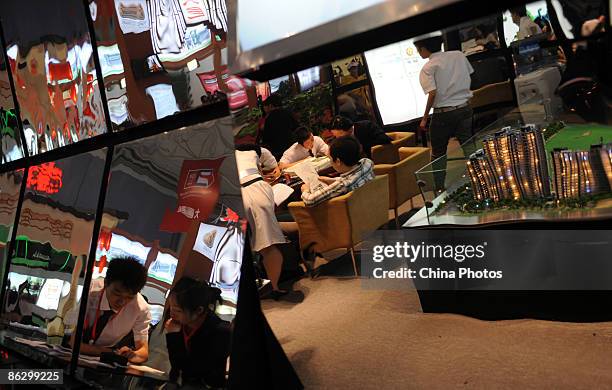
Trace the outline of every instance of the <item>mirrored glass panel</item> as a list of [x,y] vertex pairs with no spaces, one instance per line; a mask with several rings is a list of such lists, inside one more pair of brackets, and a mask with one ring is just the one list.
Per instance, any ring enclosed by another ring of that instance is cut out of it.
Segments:
[[28,2],[27,13],[27,22],[24,22],[24,2],[15,0],[4,2],[0,12],[6,42],[8,59],[14,79],[26,143],[30,155],[41,153],[106,132],[105,119],[99,89],[83,3],[78,0],[37,0]]
[[13,347],[34,358],[40,356],[57,358],[58,362],[68,363],[70,359],[70,337],[76,326],[79,307],[78,303],[83,286],[84,270],[90,246],[106,151],[102,149],[97,151],[31,167],[28,173],[25,193],[19,220],[15,245],[8,269],[7,292],[2,317],[8,326],[9,336],[4,335],[4,343],[13,342]]
[[98,45],[98,50],[109,106],[111,120],[115,129],[125,129],[183,111],[222,100],[224,96],[240,88],[228,74],[226,45],[227,17],[224,0],[174,0],[170,1],[154,0],[128,0],[106,1],[94,0],[89,2],[89,10],[94,23]]
[[20,188],[23,180],[23,171],[17,171],[0,174],[0,267],[4,270],[8,249],[9,242],[12,234],[19,197]]
[[14,97],[10,85],[8,72],[5,57],[4,50],[0,50],[0,127],[2,146],[2,163],[13,161],[23,157],[23,150],[19,127],[15,109]]
[[[83,337],[92,344],[82,347],[79,365],[87,366],[89,357],[113,350],[133,363],[146,367],[131,366],[134,375],[168,379],[180,371],[184,377],[214,385],[222,384],[229,348],[229,326],[235,314],[244,242],[245,223],[237,216],[242,214],[241,188],[238,182],[230,117],[119,145],[115,148],[93,275]],[[107,324],[101,327],[103,312],[109,309],[115,313]],[[187,355],[199,368],[195,371],[180,355]],[[192,340],[185,341],[181,333],[195,332]],[[119,387],[114,378],[109,378],[108,387]]]

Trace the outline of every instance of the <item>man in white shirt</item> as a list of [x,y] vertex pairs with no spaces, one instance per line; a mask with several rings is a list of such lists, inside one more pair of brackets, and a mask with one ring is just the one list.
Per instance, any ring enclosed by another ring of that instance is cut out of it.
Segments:
[[317,157],[326,156],[328,153],[329,147],[322,138],[313,135],[311,131],[304,127],[298,127],[295,131],[294,136],[297,141],[285,151],[279,162],[279,167],[283,169],[287,168],[309,157]]
[[527,14],[525,6],[520,6],[510,10],[512,20],[519,28],[517,35],[518,40],[522,40],[531,36],[541,34],[542,30]]
[[278,164],[276,159],[271,152],[267,149],[263,147],[261,147],[261,154],[259,159],[261,164],[262,172],[266,173],[267,172],[275,170],[277,168]]
[[414,43],[421,57],[430,60],[423,66],[419,77],[424,93],[428,95],[426,107],[420,126],[423,130],[427,130],[427,123],[433,107],[433,115],[430,126],[431,154],[431,161],[436,161],[434,168],[437,172],[434,177],[436,191],[444,189],[447,147],[450,137],[456,137],[462,145],[466,159],[474,150],[474,143],[465,144],[472,136],[472,111],[467,102],[473,96],[470,89],[471,79],[471,74],[474,70],[464,54],[459,51],[441,52],[442,40],[440,36],[434,36],[415,41]]
[[[111,259],[104,279],[97,279],[92,281],[89,292],[83,330],[83,336],[80,350],[82,354],[97,356],[104,352],[113,352],[126,357],[133,363],[142,363],[148,360],[148,333],[151,316],[149,306],[139,291],[146,285],[147,271],[135,258],[127,257]],[[133,335],[133,347],[122,345],[124,340],[132,338]],[[74,332],[69,344],[74,345]]]

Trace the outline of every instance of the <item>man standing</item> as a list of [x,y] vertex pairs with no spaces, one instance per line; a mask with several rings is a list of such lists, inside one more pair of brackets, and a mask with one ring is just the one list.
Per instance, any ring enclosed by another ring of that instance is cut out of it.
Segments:
[[520,40],[527,38],[531,36],[541,34],[542,30],[527,14],[526,6],[520,6],[510,10],[512,20],[519,28],[517,35],[517,39]]
[[296,121],[288,110],[282,107],[282,100],[278,94],[274,93],[264,101],[264,108],[267,115],[264,125],[262,139],[263,143],[272,153],[275,158],[279,160],[283,154],[294,142],[293,134],[298,125]]
[[454,136],[458,139],[462,146],[466,159],[474,150],[474,143],[465,144],[472,136],[472,110],[467,103],[472,95],[470,87],[473,68],[463,53],[459,51],[441,52],[442,39],[439,35],[418,40],[414,43],[421,57],[429,60],[422,68],[419,78],[423,90],[428,96],[425,112],[419,126],[424,130],[427,130],[427,124],[432,107],[433,115],[430,126],[430,136],[432,152],[430,160],[435,161],[433,166],[434,172],[435,189],[439,191],[444,189],[447,147],[450,138]]

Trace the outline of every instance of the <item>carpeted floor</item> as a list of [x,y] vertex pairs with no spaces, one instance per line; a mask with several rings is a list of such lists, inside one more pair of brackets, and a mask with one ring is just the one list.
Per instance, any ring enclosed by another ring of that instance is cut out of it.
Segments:
[[530,320],[488,322],[455,315],[422,313],[416,291],[375,291],[362,289],[359,279],[322,278],[314,280],[303,279],[294,286],[304,291],[306,298],[303,303],[295,305],[284,302],[263,301],[263,308],[272,328],[307,389],[330,389],[353,388],[363,389],[532,388],[581,389],[612,388],[612,323],[583,324],[561,323]]

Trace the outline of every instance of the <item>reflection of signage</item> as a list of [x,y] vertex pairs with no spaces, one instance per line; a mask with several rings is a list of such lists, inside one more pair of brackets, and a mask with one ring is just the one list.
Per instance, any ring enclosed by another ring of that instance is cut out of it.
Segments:
[[187,232],[192,220],[206,220],[216,205],[219,195],[219,182],[218,178],[219,170],[224,158],[214,160],[185,160],[182,166],[177,191],[178,199],[177,206],[174,212],[166,211],[161,225],[159,230],[174,232]]
[[63,289],[64,281],[59,279],[46,279],[41,289],[40,294],[37,300],[36,305],[45,310],[57,310],[62,291]]
[[28,176],[26,185],[28,189],[31,189],[38,192],[42,192],[52,194],[59,192],[63,184],[62,179],[63,173],[61,169],[56,166],[54,162],[47,163],[44,163],[40,165],[31,167]]
[[227,228],[225,227],[216,226],[202,223],[200,225],[193,249],[195,251],[200,253],[215,262],[215,254],[222,237],[226,234]]
[[114,74],[120,74],[124,73],[124,69],[119,49],[117,44],[110,46],[98,46],[98,52],[100,60],[100,64],[102,72],[104,78]]
[[157,120],[173,114],[179,111],[179,108],[171,85],[167,84],[159,84],[145,88],[146,93],[153,99]]
[[187,24],[195,24],[204,22],[207,20],[205,7],[203,1],[204,0],[180,0],[180,5]]
[[211,44],[211,31],[202,24],[199,25],[187,27],[184,42],[179,53],[174,53],[162,52],[158,54],[159,58],[162,62],[176,62],[181,61],[201,50],[205,48]]
[[139,33],[150,30],[149,14],[146,0],[115,0],[115,7],[121,30],[124,34],[131,33]]
[[178,259],[172,255],[160,252],[158,252],[157,258],[149,268],[148,275],[156,279],[172,285],[178,264]]
[[52,247],[50,243],[42,243],[30,240],[26,236],[21,236],[16,239],[15,255],[11,260],[12,264],[22,265],[33,268],[42,268],[51,271],[70,272],[74,266],[73,257],[68,251],[62,250],[57,250]]
[[248,96],[246,92],[246,88],[252,86],[253,82],[247,79],[237,77],[232,75],[226,83],[231,92],[227,94],[227,98],[230,109],[235,110],[242,108],[248,104]]
[[200,169],[198,170],[191,170],[187,173],[187,177],[184,189],[187,189],[191,187],[202,187],[207,188],[212,185],[215,181],[214,173],[212,169]]
[[[204,89],[208,93],[213,94],[220,89],[215,71],[200,73],[197,74]],[[229,78],[229,74],[227,72],[227,68],[222,70],[222,78],[226,83]]]
[[53,235],[65,239],[70,239],[71,237],[74,224],[69,220],[54,219],[50,215],[42,213],[37,213],[28,208],[24,208],[21,213],[20,218],[20,227],[31,227],[43,231],[47,230]]
[[114,99],[108,99],[108,104],[109,114],[112,122],[118,125],[126,121],[128,117],[128,111],[127,107],[128,99],[126,95],[123,95],[118,98]]

